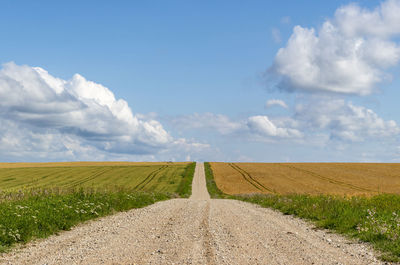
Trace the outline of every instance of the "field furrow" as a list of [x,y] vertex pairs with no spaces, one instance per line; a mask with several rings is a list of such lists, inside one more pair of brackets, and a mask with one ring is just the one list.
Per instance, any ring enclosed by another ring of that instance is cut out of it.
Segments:
[[157,174],[167,168],[169,166],[161,166],[161,167],[152,172],[142,181],[133,189],[138,190],[143,190],[146,186],[147,185],[154,179]]
[[256,188],[261,191],[267,191],[273,193],[273,191],[265,186],[259,182],[254,178],[247,172],[234,163],[230,163],[230,166],[241,174],[246,181],[247,181]]
[[114,168],[105,167],[104,168],[98,169],[96,173],[92,174],[85,178],[80,178],[66,185],[67,188],[73,188],[78,187],[90,181],[98,178],[99,176],[104,175],[114,170],[112,169]]
[[321,175],[308,170],[303,169],[296,167],[292,165],[281,164],[279,165],[284,166],[292,169],[297,170],[301,172],[309,175],[309,176],[321,179],[330,183],[343,186],[348,187],[357,191],[372,193],[376,193],[376,190],[369,189],[358,186],[342,181],[332,178]]

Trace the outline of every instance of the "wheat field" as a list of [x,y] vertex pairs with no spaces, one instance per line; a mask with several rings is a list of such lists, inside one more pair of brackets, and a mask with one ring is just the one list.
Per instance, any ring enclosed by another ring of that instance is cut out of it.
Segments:
[[31,167],[29,168],[36,167],[73,167],[96,166],[138,166],[161,165],[186,165],[188,162],[126,162],[122,161],[104,162],[81,161],[77,162],[32,162],[24,163],[26,162],[16,163],[0,163],[0,168],[24,168]]
[[211,164],[216,184],[224,193],[233,194],[265,193],[284,194],[314,194],[351,195],[365,195],[369,196],[381,193],[387,193],[400,194],[400,164],[378,163],[221,163],[215,162]]
[[168,162],[154,163],[142,162],[144,163],[128,162],[63,162],[59,163],[0,163],[0,191],[10,191],[22,189],[41,189],[46,188],[72,189],[83,188],[106,189],[123,189],[160,192],[175,192],[180,184],[186,168],[190,163],[172,163]]

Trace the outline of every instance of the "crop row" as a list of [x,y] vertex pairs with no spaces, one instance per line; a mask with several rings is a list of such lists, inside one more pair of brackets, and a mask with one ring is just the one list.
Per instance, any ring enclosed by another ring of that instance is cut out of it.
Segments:
[[400,193],[400,164],[356,163],[216,163],[210,163],[215,175],[215,180],[221,190],[228,194],[270,193],[275,194],[324,194],[352,196],[357,195],[373,196],[382,193]]
[[24,190],[31,189],[47,189],[51,188],[68,189],[84,188],[103,189],[118,189],[121,187],[132,190],[137,190],[163,192],[175,192],[186,169],[189,164],[158,164],[127,166],[96,166],[52,167],[14,168],[0,168],[0,190],[15,191],[22,189]]

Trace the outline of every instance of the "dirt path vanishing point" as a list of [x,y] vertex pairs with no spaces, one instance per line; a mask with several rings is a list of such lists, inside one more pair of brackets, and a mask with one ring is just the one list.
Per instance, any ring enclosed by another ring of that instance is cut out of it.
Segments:
[[313,230],[312,226],[296,218],[250,204],[231,200],[211,200],[206,189],[203,163],[197,163],[193,185],[193,193],[190,199],[175,199],[154,204],[145,208],[132,210],[85,223],[59,235],[30,243],[25,247],[17,249],[0,257],[0,264],[382,264],[375,259],[370,248],[364,245],[351,242],[339,236],[320,230]]

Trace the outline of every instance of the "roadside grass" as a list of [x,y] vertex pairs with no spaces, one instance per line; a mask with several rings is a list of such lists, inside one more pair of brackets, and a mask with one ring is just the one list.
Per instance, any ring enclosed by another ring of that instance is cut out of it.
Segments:
[[221,199],[222,198],[227,198],[231,196],[225,194],[218,188],[214,179],[214,177],[212,169],[209,162],[204,162],[204,167],[206,179],[206,185],[211,198],[217,198]]
[[371,243],[373,247],[381,252],[380,258],[385,261],[397,262],[400,261],[400,195],[383,194],[371,197],[343,197],[324,195],[277,195],[257,194],[255,195],[244,195],[234,196],[235,199],[257,204],[263,207],[273,208],[278,210],[285,214],[295,215],[301,218],[313,221],[318,228],[325,228],[358,239],[362,241]]
[[140,208],[162,200],[170,199],[172,195],[164,193],[153,193],[133,191],[120,191],[104,193],[98,192],[88,192],[82,189],[68,194],[62,194],[50,193],[31,196],[18,200],[11,200],[0,202],[0,252],[8,249],[16,243],[24,243],[36,238],[43,238],[63,230],[69,230],[74,226],[82,222],[92,219],[135,208]]
[[[170,167],[171,171],[165,168],[153,170],[144,177],[140,175],[136,177],[141,178],[140,187],[145,185],[146,189],[139,190],[131,185],[125,188],[120,185],[112,185],[110,181],[105,181],[109,185],[105,186],[88,187],[52,186],[48,188],[38,187],[24,188],[0,191],[0,253],[8,250],[18,243],[24,243],[37,238],[44,238],[63,230],[69,230],[74,226],[85,221],[127,210],[144,207],[159,201],[180,197],[189,197],[191,193],[191,185],[194,173],[195,163],[186,163],[183,168],[178,170]],[[78,181],[80,177],[74,176],[74,181]]]
[[183,198],[187,198],[190,197],[192,189],[192,182],[193,180],[196,163],[197,162],[192,162],[194,163],[190,163],[186,168],[182,176],[182,178],[176,192],[177,192],[178,195]]
[[257,204],[261,206],[276,209],[285,214],[292,215],[311,221],[319,228],[325,228],[361,241],[370,243],[374,248],[380,252],[380,259],[384,261],[396,262],[400,262],[400,195],[396,194],[382,194],[369,197],[365,197],[355,196],[351,197],[328,195],[291,194],[287,195],[271,194],[225,195],[217,186],[213,178],[213,172],[208,162],[206,168],[207,188],[212,198],[226,198],[239,200]]

